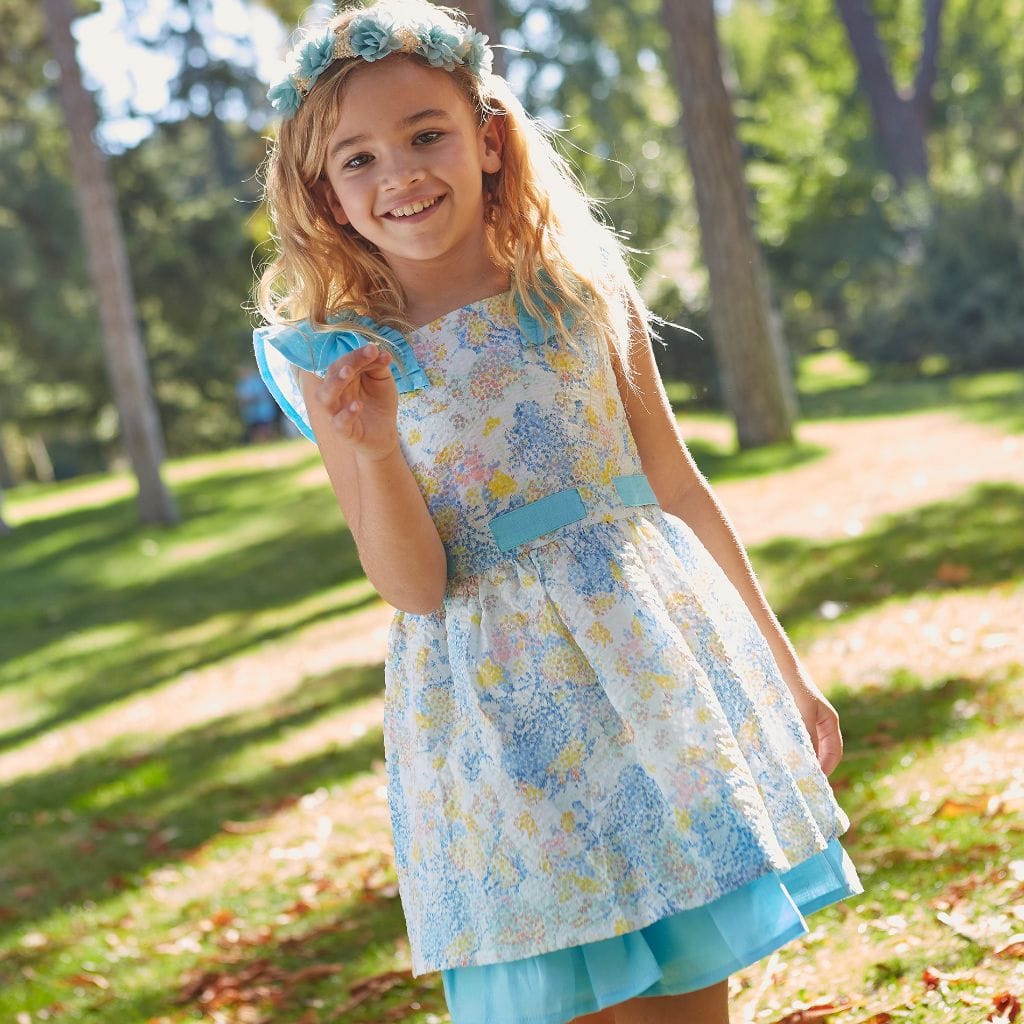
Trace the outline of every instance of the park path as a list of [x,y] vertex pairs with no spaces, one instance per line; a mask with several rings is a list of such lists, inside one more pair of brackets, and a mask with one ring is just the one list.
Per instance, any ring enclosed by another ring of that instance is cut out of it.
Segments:
[[[915,415],[854,421],[822,421],[800,425],[800,440],[827,448],[824,457],[785,472],[721,483],[715,489],[747,545],[786,535],[826,539],[859,533],[879,516],[958,496],[974,484],[989,481],[1024,482],[1024,440],[940,411]],[[281,699],[308,678],[349,665],[382,665],[391,608],[379,602],[344,618],[318,623],[229,660],[186,673],[97,714],[63,726],[0,756],[0,782],[70,763],[83,754],[131,734],[145,735],[148,741]],[[970,665],[972,672],[998,670],[1024,648],[1024,589],[1016,588],[916,598],[892,607],[883,606],[847,622],[838,622],[800,651],[814,677],[824,689],[838,680],[854,686],[885,678],[902,666],[924,675]],[[339,738],[379,724],[380,698],[330,716],[324,729]],[[288,444],[239,453],[239,466],[281,465],[307,457],[308,447]],[[684,435],[728,444],[728,424],[684,421]],[[225,464],[223,456],[193,460],[171,473],[171,480],[201,475]],[[45,496],[32,504],[32,514],[44,514]],[[329,485],[321,466],[311,469]],[[84,500],[100,500],[87,487]]]

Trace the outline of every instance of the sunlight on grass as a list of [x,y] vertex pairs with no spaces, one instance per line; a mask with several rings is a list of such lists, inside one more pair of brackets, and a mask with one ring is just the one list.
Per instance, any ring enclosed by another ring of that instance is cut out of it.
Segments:
[[866,384],[871,379],[871,369],[865,364],[858,361],[843,350],[836,349],[808,355],[798,361],[796,383],[798,392],[803,395],[807,395],[840,388],[858,387]]
[[[297,442],[181,460],[167,467],[185,518],[168,530],[138,527],[128,488],[112,476],[13,493],[10,508],[26,511],[6,545],[0,609],[0,759],[39,755],[31,767],[8,771],[0,795],[0,1017],[176,1024],[217,1015],[241,1022],[248,1011],[279,1024],[436,1024],[447,1019],[437,975],[413,980],[391,853],[383,745],[381,641],[386,622],[311,445]],[[826,636],[837,672],[827,690],[841,720],[847,751],[831,781],[854,826],[843,840],[865,882],[866,895],[813,915],[810,936],[782,950],[755,1019],[765,1024],[833,989],[859,999],[854,1009],[833,1015],[831,1024],[853,1024],[896,1006],[905,1024],[983,1020],[996,982],[997,908],[1013,895],[1005,865],[1024,859],[1024,822],[1011,799],[1013,733],[1024,715],[1021,667],[998,615],[1013,613],[1024,576],[1024,546],[1019,527],[1024,488],[998,483],[865,524],[863,533],[834,540],[774,539],[751,552],[771,599],[802,646]],[[919,381],[863,381],[864,369],[831,351],[801,366],[803,401],[813,414],[855,417],[946,407],[1005,428],[1021,423],[1024,373]],[[994,624],[969,636],[992,660],[934,657],[878,660],[851,684],[864,615],[893,616],[918,638],[940,619],[899,619],[932,599],[950,601],[941,636],[959,614],[991,613]],[[785,472],[828,454],[808,444],[731,452],[722,416],[686,412],[695,458],[713,480],[779,476],[778,487],[792,488]],[[964,973],[973,1005],[924,989],[921,977],[928,968]],[[970,943],[936,917],[945,905],[987,940]],[[764,962],[749,969],[739,1003],[763,980]],[[376,976],[381,987],[359,1001],[359,983]]]

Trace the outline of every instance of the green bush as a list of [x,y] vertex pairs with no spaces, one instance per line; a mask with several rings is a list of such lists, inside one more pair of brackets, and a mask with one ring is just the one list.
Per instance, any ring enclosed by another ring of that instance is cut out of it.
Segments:
[[951,372],[1024,366],[1024,243],[1021,236],[1022,220],[1008,194],[994,189],[973,197],[935,196],[925,224],[904,232],[899,252],[877,262],[860,283],[857,307],[846,310],[852,317],[842,339],[852,355],[873,365],[919,367],[926,358]]

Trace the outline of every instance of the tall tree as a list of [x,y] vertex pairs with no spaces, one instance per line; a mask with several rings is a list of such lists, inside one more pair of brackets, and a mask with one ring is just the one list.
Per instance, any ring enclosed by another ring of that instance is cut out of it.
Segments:
[[92,100],[82,84],[71,30],[72,12],[70,0],[43,0],[48,40],[60,68],[60,94],[70,136],[76,200],[85,238],[90,274],[94,283],[103,331],[107,368],[120,420],[123,441],[139,485],[138,513],[142,523],[173,523],[179,519],[176,505],[159,472],[164,455],[162,434],[152,393],[144,350],[140,338],[131,281],[114,193],[103,157],[94,140],[96,121]]
[[795,406],[779,327],[771,312],[767,276],[748,212],[746,184],[729,97],[723,79],[719,53],[719,39],[712,0],[662,0],[662,16],[670,37],[672,65],[683,108],[682,131],[697,203],[702,249],[709,276],[712,338],[726,402],[735,421],[739,443],[742,448],[792,441]]
[[858,67],[858,77],[869,102],[876,133],[887,168],[901,191],[913,180],[928,181],[927,126],[932,106],[944,0],[924,0],[921,50],[912,90],[904,95],[898,91],[868,0],[835,0]]

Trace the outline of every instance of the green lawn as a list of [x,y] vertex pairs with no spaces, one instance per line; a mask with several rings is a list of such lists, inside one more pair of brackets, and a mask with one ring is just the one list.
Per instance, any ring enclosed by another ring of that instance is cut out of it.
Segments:
[[[375,1024],[389,1020],[431,1024],[447,1020],[437,975],[411,980],[390,855],[378,707],[383,681],[379,662],[316,665],[296,637],[374,610],[374,600],[330,490],[311,471],[319,457],[305,442],[285,442],[266,451],[287,454],[269,467],[243,464],[242,451],[177,462],[168,468],[184,518],[171,529],[139,528],[129,493],[102,496],[109,477],[18,489],[6,497],[15,532],[0,544],[0,1022],[79,1021],[100,1024],[210,1020],[248,1024]],[[854,1024],[906,1002],[898,1019],[911,1023],[984,1021],[996,985],[1016,964],[993,956],[1003,937],[997,917],[1020,900],[1024,831],[1019,802],[997,807],[968,793],[941,767],[950,751],[1009,743],[1024,712],[1020,653],[997,672],[962,666],[931,676],[901,669],[861,687],[835,686],[828,692],[842,720],[847,754],[831,780],[854,825],[844,843],[863,873],[867,894],[812,916],[815,941],[781,953],[788,972],[764,999],[759,1020],[776,1021],[785,1009],[845,992],[855,1005],[829,1019]],[[826,542],[783,537],[751,552],[774,605],[799,643],[808,643],[867,613],[898,612],[910,598],[1017,593],[1024,587],[1023,489],[995,481],[948,500],[869,522],[861,535]],[[800,381],[807,415],[846,419],[949,408],[1007,431],[1023,430],[1024,374],[994,374],[962,379],[858,383],[856,366],[805,364]],[[712,481],[776,473],[828,453],[809,446],[739,454],[697,442],[693,451]],[[241,672],[279,671],[286,664],[299,682],[265,701],[203,715],[204,681]],[[115,715],[131,716],[160,700],[161,729],[132,726],[96,742]],[[915,770],[930,773],[907,801],[892,796]],[[960,977],[933,987],[921,982],[926,967]],[[821,618],[824,602],[836,603],[838,620]],[[814,983],[787,981],[813,969]]]

